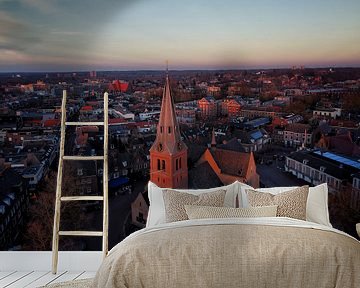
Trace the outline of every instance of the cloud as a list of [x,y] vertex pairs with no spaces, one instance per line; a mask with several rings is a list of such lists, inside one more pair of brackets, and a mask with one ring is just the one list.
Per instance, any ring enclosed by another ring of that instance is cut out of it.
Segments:
[[56,30],[52,30],[50,33],[54,35],[72,36],[78,36],[83,35],[86,33],[79,31],[66,31]]
[[22,4],[39,11],[43,13],[49,14],[50,13],[56,12],[57,8],[57,1],[55,0],[21,0],[21,2]]
[[36,43],[41,39],[37,35],[37,33],[32,29],[32,25],[23,21],[16,19],[9,14],[3,11],[0,11],[0,49],[4,49],[8,50],[19,51],[26,50],[30,46],[35,43]]

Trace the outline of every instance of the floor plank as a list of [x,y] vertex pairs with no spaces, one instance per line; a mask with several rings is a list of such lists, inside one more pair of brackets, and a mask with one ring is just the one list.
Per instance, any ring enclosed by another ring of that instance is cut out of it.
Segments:
[[65,273],[67,272],[65,271],[61,271],[63,272],[58,272],[57,274],[53,274],[50,272],[30,284],[24,287],[28,288],[36,288],[40,286],[44,286],[53,281]]
[[94,271],[86,271],[80,275],[75,279],[79,280],[77,279],[83,279],[94,278],[96,274],[96,272]]
[[6,287],[22,278],[27,275],[31,273],[31,271],[27,271],[27,272],[22,271],[20,272],[16,272],[11,274],[0,280],[0,287]]
[[84,271],[75,271],[77,272],[71,271],[67,271],[67,272],[63,274],[59,277],[55,279],[53,280],[55,281],[50,282],[50,284],[62,282],[71,281],[75,279],[80,276],[80,275],[84,273]]
[[10,275],[11,274],[17,272],[15,271],[5,271],[7,272],[4,271],[2,272],[0,272],[0,280]]
[[48,273],[50,273],[47,271],[35,271],[31,273],[22,278],[6,287],[7,288],[16,288],[25,287],[30,284],[39,279]]
[[50,284],[75,280],[94,278],[97,272],[93,271],[62,271],[54,275],[49,271],[10,271],[6,272],[1,270],[0,275],[0,288],[36,288],[40,286],[44,286]]

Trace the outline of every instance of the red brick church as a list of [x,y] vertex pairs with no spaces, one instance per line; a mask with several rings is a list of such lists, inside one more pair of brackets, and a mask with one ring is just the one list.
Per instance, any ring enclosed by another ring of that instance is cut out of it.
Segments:
[[217,147],[214,133],[212,141],[212,148],[205,151],[190,172],[191,174],[189,179],[187,162],[188,150],[187,146],[181,139],[179,126],[177,122],[175,110],[170,88],[170,83],[168,73],[167,75],[163,95],[161,109],[156,138],[150,150],[150,181],[163,188],[180,188],[185,189],[189,187],[199,189],[210,188],[229,184],[237,180],[249,184],[256,188],[259,187],[259,176],[256,170],[256,166],[253,153],[247,153],[233,147],[227,147],[235,141],[230,141],[228,145],[221,145]]
[[185,144],[181,139],[179,127],[177,122],[174,104],[171,94],[169,77],[167,73],[165,87],[164,87],[160,116],[157,131],[156,139],[150,149],[150,180],[160,187],[167,188],[188,188],[187,146]]

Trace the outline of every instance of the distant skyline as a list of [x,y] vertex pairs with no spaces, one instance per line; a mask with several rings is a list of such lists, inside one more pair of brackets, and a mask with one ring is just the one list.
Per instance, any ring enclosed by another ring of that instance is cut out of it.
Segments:
[[227,0],[222,1],[188,0],[177,1],[173,0],[18,0],[0,0],[0,72],[14,72],[112,70],[157,70],[165,68],[165,60],[169,59],[170,68],[176,70],[199,69],[226,69],[287,68],[292,66],[319,67],[360,67],[360,1],[356,0],[335,1],[311,0],[298,1],[278,0]]

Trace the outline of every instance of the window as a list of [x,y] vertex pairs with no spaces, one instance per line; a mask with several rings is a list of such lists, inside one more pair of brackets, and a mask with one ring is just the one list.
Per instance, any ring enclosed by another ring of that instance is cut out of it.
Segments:
[[183,158],[179,158],[179,169],[181,169],[181,159]]
[[176,170],[180,169],[179,168],[179,164],[178,166],[179,163],[179,160],[177,158],[176,161]]
[[87,193],[91,193],[92,191],[91,187],[87,187]]
[[83,169],[79,168],[77,170],[77,174],[78,176],[82,176],[83,174]]
[[162,160],[162,170],[166,171],[165,170],[166,168],[165,167],[165,160]]
[[160,159],[157,159],[157,170],[161,170],[160,161]]
[[160,132],[163,133],[163,126],[160,127]]
[[171,132],[171,127],[169,125],[168,130],[169,135]]

